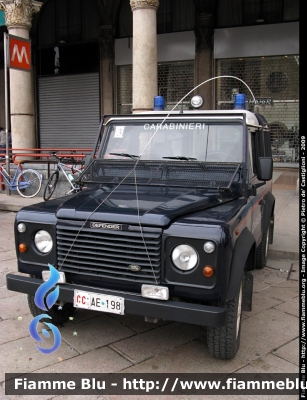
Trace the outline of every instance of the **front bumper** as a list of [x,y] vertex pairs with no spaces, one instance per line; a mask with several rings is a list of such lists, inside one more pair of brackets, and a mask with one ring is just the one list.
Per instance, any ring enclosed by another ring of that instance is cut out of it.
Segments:
[[[60,301],[73,303],[74,291],[76,289],[89,292],[105,294],[123,297],[125,300],[125,313],[163,319],[185,323],[195,324],[205,326],[224,326],[227,314],[227,310],[224,308],[170,300],[166,301],[154,300],[135,295],[128,293],[111,290],[102,289],[85,286],[70,284],[59,284],[60,292],[58,299]],[[29,294],[34,296],[36,291],[43,281],[39,279],[11,274],[7,274],[7,286],[8,290]]]

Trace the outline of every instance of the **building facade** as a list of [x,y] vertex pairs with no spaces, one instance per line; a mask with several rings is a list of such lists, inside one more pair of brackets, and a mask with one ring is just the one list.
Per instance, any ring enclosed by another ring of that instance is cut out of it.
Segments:
[[[195,93],[201,94],[205,101],[203,108],[224,109],[233,107],[233,97],[236,92],[245,93],[250,110],[257,106],[260,113],[264,115],[271,126],[273,155],[276,161],[298,162],[299,109],[299,0],[166,0],[45,0],[38,11],[31,14],[31,26],[28,30],[32,45],[32,68],[34,130],[31,134],[38,147],[90,147],[94,142],[101,117],[106,114],[136,112],[152,108],[154,95],[164,95],[166,102],[166,108],[170,110],[182,99],[177,107],[188,108],[190,97]],[[0,124],[4,126],[4,91],[0,83]],[[0,5],[3,9],[9,4],[15,4],[16,0],[1,0]],[[13,146],[20,132],[17,124],[15,132],[12,125]],[[9,31],[11,27],[3,27],[3,31]],[[18,0],[22,3],[32,0]],[[225,78],[211,79],[220,76]]]

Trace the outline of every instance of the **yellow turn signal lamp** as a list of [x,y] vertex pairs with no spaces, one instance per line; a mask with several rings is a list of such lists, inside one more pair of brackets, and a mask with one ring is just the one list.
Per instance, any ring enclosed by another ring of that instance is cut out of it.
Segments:
[[23,253],[27,252],[28,248],[26,244],[22,243],[20,243],[18,247],[19,251],[19,252]]
[[212,266],[208,265],[206,265],[203,269],[203,274],[204,276],[209,278],[210,277],[214,274],[214,270]]

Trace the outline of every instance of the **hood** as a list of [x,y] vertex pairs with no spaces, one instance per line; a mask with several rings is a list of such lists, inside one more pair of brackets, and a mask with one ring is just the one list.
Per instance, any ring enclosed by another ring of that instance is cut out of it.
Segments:
[[138,186],[136,190],[134,185],[121,185],[120,187],[106,186],[95,189],[87,189],[70,198],[59,205],[56,216],[60,219],[82,220],[83,221],[87,220],[101,222],[109,222],[131,224],[139,224],[160,227],[166,227],[171,221],[180,216],[186,215],[193,212],[215,206],[239,197],[239,193],[228,192],[218,193],[218,190],[210,191],[205,189],[183,188],[170,188],[155,186]]

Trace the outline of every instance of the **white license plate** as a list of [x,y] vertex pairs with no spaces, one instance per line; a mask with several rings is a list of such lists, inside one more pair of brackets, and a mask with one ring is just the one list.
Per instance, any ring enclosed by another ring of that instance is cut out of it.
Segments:
[[96,293],[82,291],[78,290],[74,290],[74,307],[87,309],[99,311],[104,312],[120,314],[124,315],[124,298]]

